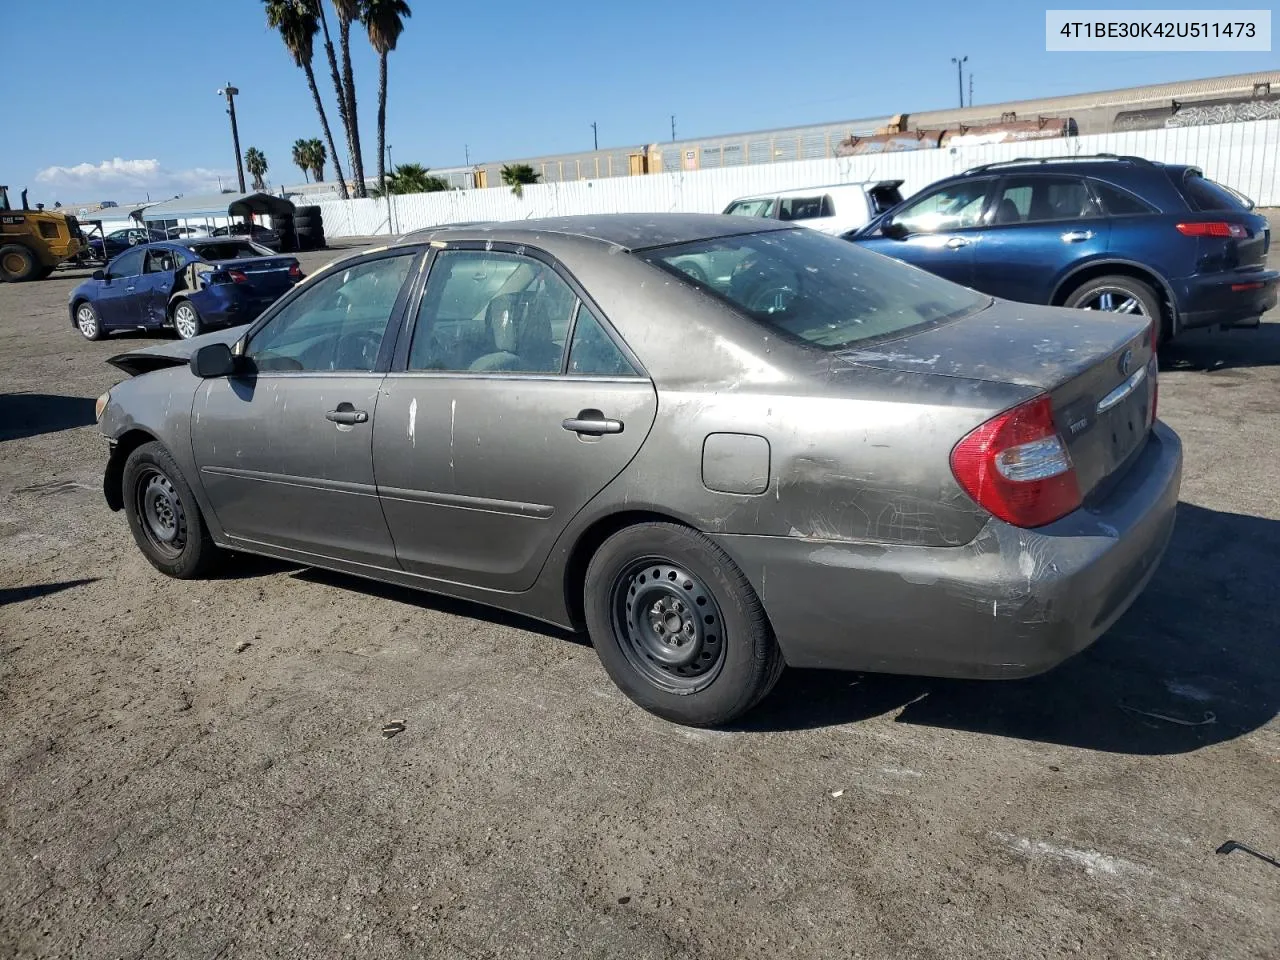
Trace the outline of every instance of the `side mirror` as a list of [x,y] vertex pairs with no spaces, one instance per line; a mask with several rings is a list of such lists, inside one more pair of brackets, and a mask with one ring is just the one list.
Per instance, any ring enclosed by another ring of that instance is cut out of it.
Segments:
[[892,218],[887,218],[881,226],[880,230],[883,236],[893,239],[900,240],[905,239],[909,234],[907,228],[897,221]]
[[194,353],[190,360],[190,369],[195,376],[204,379],[228,376],[234,371],[236,364],[230,349],[225,343],[215,343],[203,346]]
[[99,281],[105,281],[107,278],[106,274],[104,270],[99,269],[94,271],[91,277],[91,279]]

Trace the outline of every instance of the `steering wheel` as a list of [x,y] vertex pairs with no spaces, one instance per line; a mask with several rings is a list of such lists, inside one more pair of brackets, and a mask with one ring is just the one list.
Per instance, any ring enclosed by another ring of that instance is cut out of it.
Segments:
[[[360,368],[372,370],[376,363],[382,340],[382,336],[366,331],[349,334],[340,341],[335,359],[339,369]],[[363,361],[363,368],[356,364],[344,362],[349,358],[357,358]]]

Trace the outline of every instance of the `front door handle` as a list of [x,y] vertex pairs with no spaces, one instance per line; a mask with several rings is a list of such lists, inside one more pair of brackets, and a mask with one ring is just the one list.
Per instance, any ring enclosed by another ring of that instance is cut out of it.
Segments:
[[133,285],[126,287],[125,293],[129,293],[134,292],[135,288]]
[[1061,238],[1064,242],[1071,243],[1080,242],[1092,239],[1094,235],[1093,231],[1089,230],[1083,231],[1070,231],[1063,234]]
[[607,434],[618,434],[623,432],[624,425],[622,421],[605,417],[601,411],[594,409],[584,409],[578,413],[576,417],[566,419],[562,421],[562,426],[565,430],[583,435],[596,436]]
[[341,425],[352,425],[367,422],[370,417],[366,411],[355,409],[352,404],[345,402],[339,404],[336,409],[328,411],[325,415],[326,419]]
[[946,241],[946,246],[952,249],[960,249],[969,245],[969,241],[962,237],[952,237]]

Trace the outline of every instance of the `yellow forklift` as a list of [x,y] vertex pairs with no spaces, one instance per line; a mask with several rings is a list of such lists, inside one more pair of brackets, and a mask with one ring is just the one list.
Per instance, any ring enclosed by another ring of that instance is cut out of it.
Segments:
[[19,282],[47,278],[60,263],[73,258],[81,251],[83,242],[79,225],[75,218],[59,211],[45,211],[41,203],[33,210],[28,206],[26,189],[21,192],[21,204],[16,208],[11,204],[7,186],[0,185],[0,282]]

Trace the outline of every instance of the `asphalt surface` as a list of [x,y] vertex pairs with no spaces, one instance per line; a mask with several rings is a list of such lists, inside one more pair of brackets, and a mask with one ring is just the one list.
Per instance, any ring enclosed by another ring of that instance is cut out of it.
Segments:
[[[242,557],[218,581],[167,581],[146,563],[99,491],[105,446],[93,427],[93,399],[120,377],[103,359],[147,338],[126,335],[88,344],[70,327],[64,304],[75,279],[60,274],[43,283],[0,286],[0,956],[109,958],[356,957],[1034,958],[1059,956],[1265,958],[1280,956],[1280,869],[1246,853],[1214,854],[1227,839],[1280,855],[1280,611],[1275,584],[1280,542],[1280,323],[1199,338],[1165,350],[1159,412],[1184,438],[1186,469],[1175,539],[1150,588],[1100,643],[1054,672],[1026,682],[978,683],[791,671],[740,730],[697,733],[639,711],[612,687],[585,641],[470,606],[329,574]],[[405,728],[389,740],[380,731],[392,720]]]

